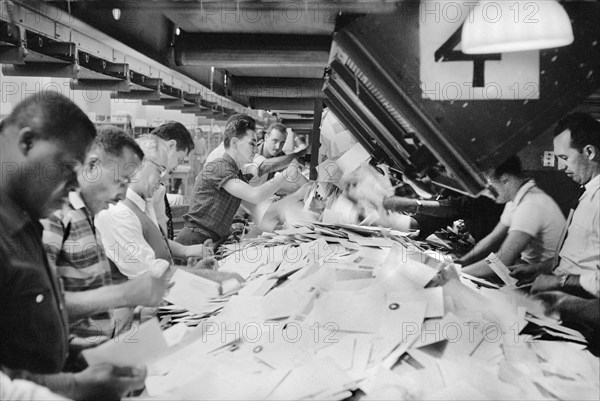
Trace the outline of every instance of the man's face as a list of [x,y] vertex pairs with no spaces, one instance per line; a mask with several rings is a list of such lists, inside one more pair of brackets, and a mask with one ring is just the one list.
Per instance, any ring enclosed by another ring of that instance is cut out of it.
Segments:
[[240,156],[241,160],[238,161],[242,164],[247,164],[253,161],[256,149],[256,132],[253,130],[248,130],[245,136],[239,139],[237,146],[237,150]]
[[132,180],[135,184],[134,185],[138,193],[142,198],[147,199],[151,198],[159,187],[160,185],[160,179],[166,175],[167,171],[168,157],[165,155],[155,159],[145,158],[142,162],[141,167]]
[[177,150],[175,145],[169,149],[168,160],[168,164],[167,168],[168,172],[172,172],[178,166],[183,162],[188,153],[188,149],[182,150]]
[[24,207],[37,218],[46,217],[59,208],[66,202],[70,190],[77,187],[77,175],[81,167],[89,142],[70,138],[70,140],[44,139],[35,139],[26,156],[26,167],[22,174],[22,182],[25,189],[23,199]]
[[580,185],[585,185],[592,178],[593,172],[593,167],[590,161],[584,152],[571,147],[571,131],[568,129],[563,132],[554,138],[554,152],[557,157],[559,171],[564,171],[566,175],[576,182]]
[[286,138],[286,134],[283,133],[275,129],[265,135],[264,146],[264,156],[268,158],[275,157],[282,149],[285,143]]
[[495,202],[499,204],[504,204],[510,201],[509,185],[510,181],[506,175],[503,175],[498,178],[488,177],[490,183],[498,195],[498,196],[494,198]]
[[113,204],[125,198],[126,193],[129,183],[134,175],[140,167],[141,161],[135,152],[128,147],[124,147],[119,157],[107,154],[100,151],[97,158],[83,168],[78,176],[78,180],[81,188],[82,196],[86,205],[94,215],[107,208],[109,204]]

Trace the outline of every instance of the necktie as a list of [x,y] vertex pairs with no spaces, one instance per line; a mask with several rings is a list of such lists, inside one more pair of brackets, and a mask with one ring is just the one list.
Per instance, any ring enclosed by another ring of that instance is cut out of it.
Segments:
[[568,233],[568,229],[570,225],[573,218],[574,213],[579,204],[581,198],[585,192],[586,188],[583,185],[579,190],[577,195],[572,202],[569,214],[567,218],[566,224],[561,234],[556,251],[554,258],[554,267],[558,266],[560,259],[559,254],[566,239]]
[[164,199],[165,208],[165,212],[167,219],[167,238],[173,240],[174,238],[174,234],[172,218],[172,212],[165,192]]

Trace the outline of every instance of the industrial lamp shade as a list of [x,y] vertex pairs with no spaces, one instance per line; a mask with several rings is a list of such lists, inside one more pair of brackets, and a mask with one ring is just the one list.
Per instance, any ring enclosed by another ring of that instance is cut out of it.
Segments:
[[471,10],[463,26],[462,35],[462,52],[466,54],[487,54],[513,52],[560,47],[571,44],[574,39],[570,18],[562,6],[555,0],[540,0],[536,1],[526,0],[497,1],[481,0]]

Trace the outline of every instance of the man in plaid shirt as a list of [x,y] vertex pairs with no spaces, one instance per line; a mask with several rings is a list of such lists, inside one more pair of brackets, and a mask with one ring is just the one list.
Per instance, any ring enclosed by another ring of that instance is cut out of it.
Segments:
[[72,351],[96,345],[128,328],[132,320],[132,308],[138,305],[155,306],[160,303],[168,285],[165,279],[146,274],[118,285],[112,285],[110,266],[99,235],[94,226],[94,216],[102,210],[124,198],[130,179],[139,167],[144,155],[137,143],[123,131],[110,125],[100,130],[84,165],[78,174],[79,190],[69,192],[69,204],[43,221],[44,229],[43,239],[50,264],[64,283],[71,338]]

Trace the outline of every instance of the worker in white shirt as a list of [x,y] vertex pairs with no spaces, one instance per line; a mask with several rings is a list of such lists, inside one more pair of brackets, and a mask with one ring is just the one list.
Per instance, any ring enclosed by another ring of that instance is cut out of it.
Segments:
[[600,297],[599,268],[600,270],[600,122],[588,114],[579,112],[568,115],[559,122],[554,133],[554,152],[558,159],[558,168],[583,187],[583,192],[576,202],[576,206],[570,216],[570,220],[559,249],[558,257],[535,265],[520,265],[512,267],[512,275],[522,281],[534,280],[532,292],[559,290],[578,295]]
[[[172,263],[172,256],[181,258],[198,257],[203,258],[204,263],[200,263],[195,270],[212,267],[215,263],[211,249],[207,249],[204,245],[183,245],[167,239],[159,227],[152,205],[152,197],[159,186],[160,178],[167,174],[168,154],[167,143],[153,135],[144,135],[136,140],[144,152],[145,157],[141,167],[134,177],[126,194],[126,199],[120,202],[115,206],[100,213],[96,220],[96,225],[101,235],[102,241],[108,256],[122,275],[128,278],[133,278],[149,270],[158,274],[163,274]],[[211,275],[218,279],[221,275],[215,272]]]

